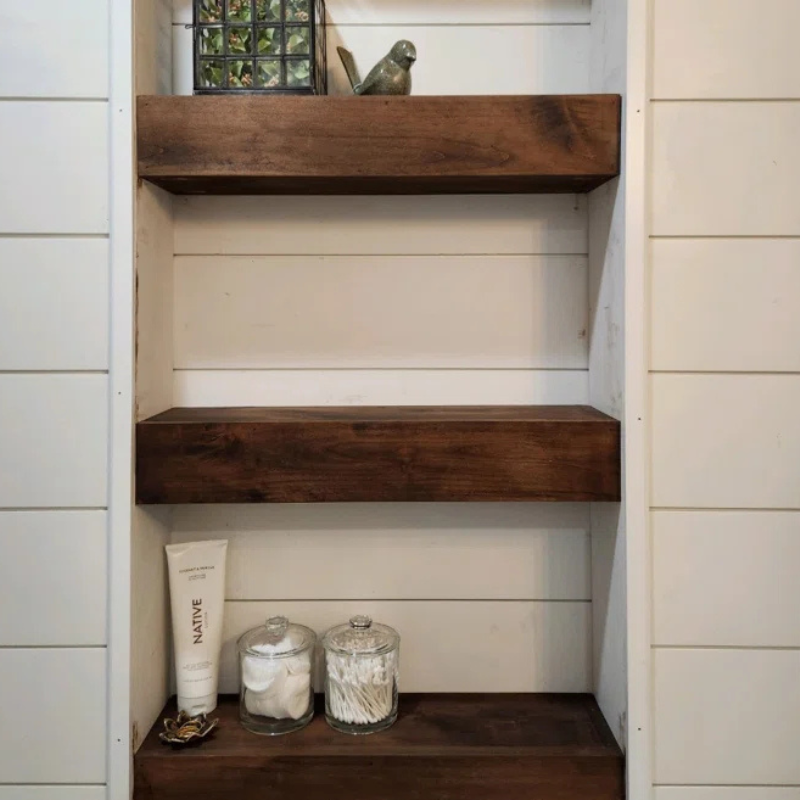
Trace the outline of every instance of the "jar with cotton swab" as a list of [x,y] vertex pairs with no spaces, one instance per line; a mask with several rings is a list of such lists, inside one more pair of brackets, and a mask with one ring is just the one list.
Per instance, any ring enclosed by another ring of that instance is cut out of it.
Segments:
[[281,735],[302,729],[311,721],[314,711],[314,696],[311,676],[316,639],[315,632],[304,626],[291,623],[283,616],[268,619],[265,625],[249,631],[240,638],[238,643],[241,685],[240,692],[240,719],[243,726],[251,732],[264,735]]
[[373,622],[368,616],[355,616],[346,624],[334,627],[325,634],[323,641],[326,668],[325,689],[326,721],[336,730],[351,734],[369,734],[384,730],[395,722],[398,712],[399,634],[391,627]]

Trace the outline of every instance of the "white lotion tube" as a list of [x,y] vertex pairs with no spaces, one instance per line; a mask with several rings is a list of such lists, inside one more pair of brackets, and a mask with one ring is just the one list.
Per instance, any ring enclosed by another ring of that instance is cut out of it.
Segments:
[[213,711],[217,704],[218,683],[224,602],[227,540],[167,545],[174,649],[179,711],[185,711],[193,716]]

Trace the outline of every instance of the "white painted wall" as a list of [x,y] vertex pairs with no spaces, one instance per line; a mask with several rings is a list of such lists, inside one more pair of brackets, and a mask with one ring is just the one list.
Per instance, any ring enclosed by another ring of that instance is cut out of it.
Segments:
[[656,800],[795,800],[800,794],[797,746],[800,711],[800,621],[796,578],[800,564],[800,426],[796,414],[800,401],[798,319],[800,315],[800,216],[795,192],[800,173],[796,146],[800,127],[800,75],[794,31],[800,11],[796,0],[654,0],[652,26],[652,101],[649,107],[652,187],[649,326],[651,379],[653,627]]
[[4,6],[2,17],[4,47],[0,47],[0,148],[4,154],[0,192],[0,552],[0,794],[1,800],[102,800],[107,776],[107,518],[109,402],[109,132],[108,2],[96,0],[67,5],[55,0]]

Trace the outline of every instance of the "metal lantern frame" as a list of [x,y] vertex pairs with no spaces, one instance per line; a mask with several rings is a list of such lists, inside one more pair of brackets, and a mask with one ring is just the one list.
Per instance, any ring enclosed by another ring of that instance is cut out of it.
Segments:
[[[193,0],[194,70],[194,94],[229,94],[298,95],[327,94],[326,0],[308,0],[309,21],[299,21],[290,15],[299,0]],[[292,70],[305,62],[309,65],[308,84],[292,84]],[[291,39],[306,30],[309,36],[308,52],[292,52]],[[241,41],[243,32],[249,36],[249,48],[244,51],[231,49],[233,41]],[[280,4],[279,20],[261,15],[261,10]],[[221,34],[221,47],[209,52],[206,43],[209,37]],[[236,69],[242,69],[249,65],[250,83],[233,75]],[[250,8],[249,21],[241,20],[242,6]],[[216,70],[221,70],[218,81],[209,82],[205,76],[211,74],[216,75]],[[208,20],[209,10],[220,13],[218,18]],[[269,50],[260,50],[264,41],[269,43]],[[230,13],[233,6],[238,10],[237,14]],[[272,43],[279,37],[277,48]],[[273,36],[269,39],[265,38],[268,33]]]

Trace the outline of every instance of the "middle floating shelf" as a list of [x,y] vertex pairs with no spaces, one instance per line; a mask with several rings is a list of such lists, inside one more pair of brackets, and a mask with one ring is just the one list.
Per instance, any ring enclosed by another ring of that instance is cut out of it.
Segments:
[[137,424],[136,493],[139,504],[241,503],[539,501],[618,501],[620,497],[620,422],[588,406],[475,406],[463,407],[228,408],[174,408]]
[[620,174],[621,99],[619,95],[546,95],[536,96],[289,97],[139,96],[137,117],[139,177],[176,194],[337,194],[562,193],[588,192]]

